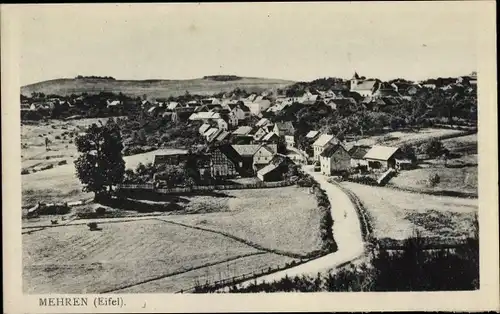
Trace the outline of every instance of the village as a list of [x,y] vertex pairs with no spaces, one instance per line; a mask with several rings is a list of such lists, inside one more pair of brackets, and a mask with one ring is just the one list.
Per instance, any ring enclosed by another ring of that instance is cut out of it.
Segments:
[[[26,283],[28,292],[41,292],[66,287],[73,292],[81,291],[80,281],[68,280],[68,275],[86,272],[80,279],[97,292],[187,292],[224,290],[230,286],[244,289],[251,283],[282,279],[287,276],[312,274],[338,268],[340,261],[369,256],[363,246],[370,242],[389,249],[400,246],[416,232],[428,239],[443,237],[457,239],[468,235],[477,205],[477,174],[476,77],[474,73],[456,78],[441,78],[415,82],[399,79],[386,82],[354,74],[351,79],[323,79],[255,92],[240,89],[203,95],[188,94],[162,99],[108,93],[58,96],[35,93],[21,98],[21,115],[23,119],[23,235],[26,239],[25,252],[28,261]],[[83,140],[93,130],[109,127],[119,129],[126,169],[123,177],[109,188],[110,197],[92,196],[74,174]],[[145,247],[144,273],[122,281],[118,276],[109,281],[93,277],[98,270],[88,264],[82,269],[58,267],[50,285],[40,265],[58,265],[66,259],[97,263],[113,276],[123,267],[129,269],[137,247]],[[75,256],[51,255],[34,264],[40,250],[49,250],[74,238],[89,238]],[[198,254],[206,251],[196,238],[209,236],[216,249],[207,256]],[[165,239],[177,244],[172,252],[162,253]],[[57,240],[38,247],[38,236]],[[186,240],[192,248],[183,253],[179,251]],[[115,239],[118,234],[128,245],[122,248]],[[422,211],[414,206],[422,202],[430,207]],[[158,255],[165,255],[166,264],[156,259]],[[95,254],[88,254],[89,245],[96,248]]]

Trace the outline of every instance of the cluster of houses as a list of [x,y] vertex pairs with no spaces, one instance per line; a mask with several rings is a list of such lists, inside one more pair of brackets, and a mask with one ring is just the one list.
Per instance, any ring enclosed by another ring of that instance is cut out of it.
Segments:
[[[240,177],[257,177],[263,181],[276,181],[283,180],[285,174],[288,170],[288,166],[295,163],[288,156],[278,153],[276,144],[263,144],[241,145],[222,144],[213,147],[202,153],[198,153],[195,157],[197,164],[197,168],[201,177],[208,173],[211,177],[219,180]],[[189,153],[165,155],[155,155],[154,166],[167,165],[178,165],[187,160]]]
[[[397,105],[403,100],[410,99],[423,88],[432,89],[440,89],[447,92],[454,92],[458,87],[472,92],[477,84],[477,76],[476,72],[456,78],[445,78],[433,79],[417,82],[411,82],[404,80],[385,82],[375,78],[367,78],[359,75],[355,72],[350,80],[343,81],[341,85],[325,90],[307,89],[300,97],[288,97],[267,91],[260,94],[252,94],[246,97],[238,96],[233,93],[227,93],[220,97],[212,97],[184,102],[153,100],[144,100],[137,104],[150,115],[161,116],[177,121],[211,120],[217,122],[220,128],[233,129],[246,125],[245,121],[251,116],[262,117],[265,112],[276,114],[295,103],[307,106],[321,104],[327,105],[334,110],[350,109],[354,110],[360,106],[370,110],[376,111],[383,107]],[[83,96],[74,99],[52,98],[40,100],[26,99],[21,100],[21,111],[50,111],[56,106],[71,108],[77,103],[84,101]],[[106,104],[107,108],[118,108],[127,104],[122,101],[115,99],[107,99]]]
[[313,158],[317,166],[317,170],[326,175],[333,175],[347,172],[352,169],[358,169],[368,171],[387,171],[388,169],[403,170],[411,169],[414,165],[414,161],[403,153],[399,147],[379,146],[354,145],[338,140],[335,136],[328,134],[322,134],[317,131],[311,131],[305,136],[312,140]]

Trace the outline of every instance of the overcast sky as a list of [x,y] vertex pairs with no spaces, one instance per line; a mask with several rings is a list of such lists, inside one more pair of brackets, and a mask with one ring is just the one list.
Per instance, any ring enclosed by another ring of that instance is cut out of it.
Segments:
[[429,77],[463,75],[476,70],[479,7],[477,2],[416,2],[396,3],[392,2],[356,3],[268,4],[261,3],[243,4],[110,5],[65,5],[25,6],[19,9],[20,51],[20,77],[22,85],[44,80],[81,75],[113,76],[118,79],[185,79],[217,74],[232,74],[244,76],[307,80],[330,76],[350,78],[355,70],[361,75],[386,79],[401,77],[412,79],[421,79]]

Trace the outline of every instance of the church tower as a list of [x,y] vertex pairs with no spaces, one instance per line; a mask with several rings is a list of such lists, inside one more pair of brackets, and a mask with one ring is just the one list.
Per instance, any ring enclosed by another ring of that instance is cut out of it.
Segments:
[[350,87],[351,91],[352,91],[354,87],[358,85],[359,82],[361,81],[359,75],[355,72],[350,82]]

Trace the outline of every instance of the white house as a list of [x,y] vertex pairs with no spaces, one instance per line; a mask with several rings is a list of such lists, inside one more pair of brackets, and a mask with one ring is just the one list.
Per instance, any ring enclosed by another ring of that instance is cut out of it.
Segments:
[[327,146],[329,144],[337,144],[338,140],[332,135],[326,134],[322,134],[312,145],[314,154],[314,158],[315,160],[319,160],[320,155]]
[[348,170],[350,166],[350,157],[346,149],[340,144],[328,144],[320,155],[320,159],[321,173],[325,175],[331,175]]

